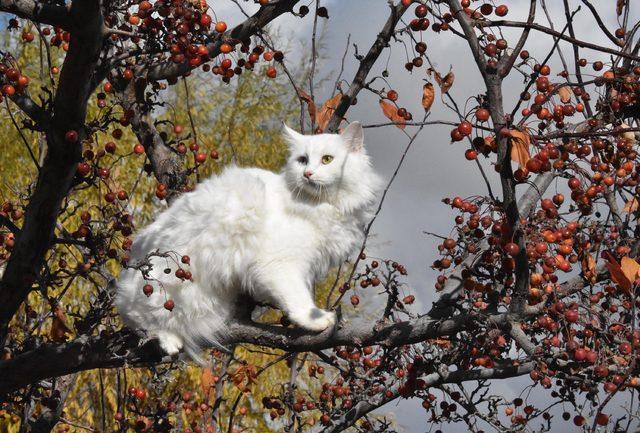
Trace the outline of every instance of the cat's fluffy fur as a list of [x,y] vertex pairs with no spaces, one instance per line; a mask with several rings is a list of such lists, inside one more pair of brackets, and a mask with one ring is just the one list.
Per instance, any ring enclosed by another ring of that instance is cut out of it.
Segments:
[[[151,256],[150,280],[145,281],[141,272],[132,268],[124,269],[119,278],[116,305],[129,327],[145,330],[150,337],[157,337],[166,353],[175,354],[183,348],[196,359],[199,348],[216,343],[234,319],[234,305],[240,295],[248,295],[254,299],[280,308],[294,324],[311,331],[321,331],[335,324],[335,313],[315,307],[313,296],[313,284],[325,277],[329,269],[342,263],[362,243],[364,226],[370,217],[381,183],[374,171],[364,148],[362,126],[354,121],[340,134],[302,135],[285,126],[285,136],[290,146],[290,156],[283,173],[277,174],[263,169],[231,167],[198,185],[195,191],[183,195],[136,237],[131,253],[131,265],[143,261],[151,251],[172,252],[175,258]],[[181,266],[193,274],[192,281],[177,279],[175,273],[182,255],[190,256],[190,264]],[[142,290],[145,283],[154,286],[154,293],[147,298]],[[162,307],[167,299],[174,299],[175,307],[171,312]]]

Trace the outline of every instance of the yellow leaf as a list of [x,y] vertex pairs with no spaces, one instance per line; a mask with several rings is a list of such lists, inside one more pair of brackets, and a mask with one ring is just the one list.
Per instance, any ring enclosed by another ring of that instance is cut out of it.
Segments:
[[316,123],[320,130],[324,130],[327,126],[340,101],[342,97],[342,93],[338,93],[324,103],[321,108],[316,115]]
[[426,113],[429,111],[434,101],[435,96],[434,87],[431,83],[426,83],[423,87],[422,105]]
[[526,129],[524,132],[517,130],[511,130],[511,159],[519,164],[521,168],[526,166],[527,161],[531,158],[529,150],[530,144],[530,137]]
[[564,86],[560,87],[558,91],[558,94],[562,103],[566,104],[570,102],[572,97],[572,93],[569,87],[570,86]]
[[397,111],[398,111],[395,105],[391,103],[381,99],[379,103],[384,115],[397,125],[397,127],[404,130],[406,121],[405,121],[404,117],[398,115]]
[[638,198],[634,197],[632,199],[626,202],[624,208],[624,212],[631,213],[637,210],[639,206]]

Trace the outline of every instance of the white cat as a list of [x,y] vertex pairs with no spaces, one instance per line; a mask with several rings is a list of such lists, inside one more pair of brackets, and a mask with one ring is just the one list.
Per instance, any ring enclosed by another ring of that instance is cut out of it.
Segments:
[[[137,236],[132,247],[130,265],[140,263],[147,258],[152,267],[145,278],[140,270],[131,268],[123,270],[117,283],[116,305],[128,326],[146,331],[149,336],[157,337],[163,350],[174,355],[183,348],[196,360],[198,349],[219,341],[229,323],[234,321],[234,306],[241,294],[281,309],[293,324],[317,333],[335,325],[335,313],[317,308],[313,299],[314,283],[324,278],[330,268],[341,264],[362,243],[364,226],[370,218],[381,183],[364,148],[362,125],[354,121],[340,134],[302,135],[285,126],[285,136],[290,146],[290,156],[282,175],[256,168],[231,167],[198,185],[195,191],[183,195]],[[175,273],[179,267],[192,273],[192,280],[178,278]],[[153,285],[153,293],[148,297],[142,292],[145,284]],[[173,300],[172,312],[164,307],[166,300]],[[189,265],[180,262],[183,255],[189,256]],[[167,258],[148,253],[169,253]]]

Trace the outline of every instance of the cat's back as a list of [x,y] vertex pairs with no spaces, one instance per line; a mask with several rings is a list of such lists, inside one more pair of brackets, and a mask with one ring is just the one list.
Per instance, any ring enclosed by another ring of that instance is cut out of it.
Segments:
[[199,184],[194,191],[182,195],[167,209],[159,215],[154,222],[142,230],[134,242],[134,257],[152,249],[165,246],[175,248],[184,244],[193,243],[194,239],[213,236],[219,237],[222,233],[231,234],[250,234],[260,231],[273,202],[272,195],[283,188],[281,176],[270,171],[257,168],[244,168],[231,166],[218,175],[209,178]]

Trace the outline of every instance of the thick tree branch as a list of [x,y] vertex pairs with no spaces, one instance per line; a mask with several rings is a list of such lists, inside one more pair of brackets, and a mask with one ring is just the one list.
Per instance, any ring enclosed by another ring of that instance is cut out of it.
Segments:
[[473,23],[469,17],[467,16],[458,0],[447,0],[447,3],[462,29],[468,43],[477,66],[484,78],[486,71],[486,59],[483,51],[481,47],[477,36],[473,28]]
[[[380,345],[386,347],[394,347],[417,343],[444,336],[451,336],[471,327],[476,328],[480,320],[494,327],[506,326],[509,320],[507,314],[497,314],[492,316],[461,315],[447,320],[434,320],[426,316],[414,320],[382,325],[374,325],[368,322],[344,325],[340,325],[336,328],[316,335],[301,330],[247,322],[231,324],[221,343],[228,346],[239,344],[251,344],[295,352],[317,351],[342,345],[359,346]],[[165,357],[154,339],[142,344],[140,338],[127,332],[123,331],[108,337],[95,337],[81,336],[67,344],[47,345],[18,355],[14,358],[0,363],[0,396],[31,383],[48,378],[96,368],[112,368],[124,365],[147,365],[169,360]]]
[[66,30],[71,30],[73,27],[73,21],[68,8],[54,3],[49,3],[39,0],[0,0],[0,12],[12,13],[22,18],[25,18],[38,23],[52,25],[60,27]]
[[[37,278],[46,253],[52,241],[58,214],[62,201],[70,189],[81,154],[81,140],[84,136],[84,124],[88,100],[91,92],[90,82],[102,45],[102,29],[103,23],[100,3],[92,0],[76,0],[71,7],[70,14],[79,19],[75,22],[82,22],[82,27],[77,29],[72,33],[68,52],[65,58],[54,103],[54,112],[51,124],[46,132],[48,151],[33,194],[26,209],[23,226],[9,260],[0,285],[0,345],[4,343],[7,334],[9,322],[30,291],[32,284]],[[64,137],[71,130],[76,131],[80,136],[74,143]]]
[[33,120],[38,130],[43,131],[48,127],[51,121],[51,117],[49,113],[34,101],[26,92],[13,95],[10,99],[18,108],[32,120]]
[[186,180],[186,176],[182,162],[178,155],[167,146],[154,124],[151,108],[145,101],[146,79],[128,81],[127,85],[117,95],[123,108],[132,114],[130,120],[131,126],[138,139],[145,149],[146,154],[152,166],[156,179],[166,185],[169,193],[166,198],[169,203],[174,199],[178,197]]

